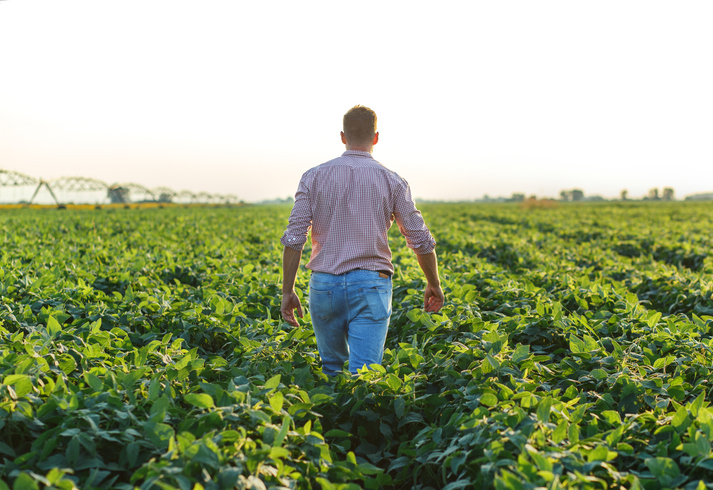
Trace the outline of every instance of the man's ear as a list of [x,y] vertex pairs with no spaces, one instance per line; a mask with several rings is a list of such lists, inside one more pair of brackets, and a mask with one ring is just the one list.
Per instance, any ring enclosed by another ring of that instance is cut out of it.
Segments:
[[347,143],[345,135],[343,131],[341,131],[340,134],[342,143],[346,145]]
[[374,136],[373,143],[373,145],[376,145],[378,143],[379,139],[379,132],[376,132]]

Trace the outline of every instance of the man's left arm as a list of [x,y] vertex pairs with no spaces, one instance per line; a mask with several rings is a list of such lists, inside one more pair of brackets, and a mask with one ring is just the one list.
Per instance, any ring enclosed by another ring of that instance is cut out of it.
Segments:
[[303,314],[301,303],[295,291],[296,278],[300,263],[302,251],[312,222],[312,217],[309,199],[309,191],[303,175],[295,197],[295,202],[289,218],[288,226],[281,240],[284,246],[283,257],[283,284],[282,289],[281,312],[283,319],[288,323],[294,326],[299,326],[293,311],[297,310],[297,315],[301,318]]
[[301,251],[285,246],[283,253],[283,281],[282,290],[281,313],[284,320],[295,327],[299,325],[295,317],[294,311],[297,310],[297,314],[301,319],[303,316],[303,312],[300,300],[295,291],[296,276],[299,268],[301,257]]
[[407,183],[403,180],[403,184],[395,194],[394,215],[400,230],[406,239],[409,247],[413,249],[417,256],[419,265],[426,277],[427,283],[424,293],[424,309],[428,312],[438,312],[444,304],[445,299],[440,283],[437,260],[435,249],[436,243],[425,223],[421,214],[416,207]]

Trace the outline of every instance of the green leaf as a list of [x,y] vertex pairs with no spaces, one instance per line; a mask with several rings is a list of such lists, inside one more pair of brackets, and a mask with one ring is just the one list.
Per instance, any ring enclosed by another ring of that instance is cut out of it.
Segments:
[[486,393],[481,396],[480,400],[480,404],[484,405],[485,406],[492,407],[498,404],[498,397],[491,393]]
[[552,440],[557,444],[561,443],[567,436],[568,424],[566,420],[562,420],[558,426],[554,429],[552,436]]
[[693,416],[694,417],[698,417],[699,412],[704,405],[705,401],[705,391],[703,391],[695,400],[688,405],[688,408]]
[[391,373],[389,373],[386,378],[387,383],[391,389],[393,391],[397,391],[401,388],[402,384],[402,382],[398,377]]
[[671,423],[674,428],[680,433],[686,430],[690,424],[690,419],[688,415],[688,411],[685,407],[681,406],[676,412],[673,418]]
[[645,460],[645,463],[651,472],[657,479],[662,486],[670,486],[674,479],[680,476],[680,469],[674,460],[666,457],[657,457],[655,458],[649,458]]
[[597,368],[591,371],[591,374],[595,379],[600,380],[606,379],[608,376],[607,372],[602,369]]
[[363,463],[359,463],[358,468],[361,473],[365,475],[373,475],[378,474],[383,472],[384,470],[370,463],[367,462]]
[[486,354],[486,358],[489,364],[496,370],[500,368],[500,362],[492,356],[490,354]]
[[214,401],[210,395],[203,393],[193,393],[185,395],[184,400],[188,403],[199,408],[209,409],[215,406]]
[[32,382],[29,376],[22,374],[14,374],[6,376],[2,383],[13,387],[16,398],[20,398],[25,396],[33,391],[33,387]]
[[279,386],[281,378],[281,374],[278,374],[268,379],[263,387],[264,389],[271,390],[275,389]]
[[500,383],[495,383],[495,386],[498,388],[499,392],[500,398],[507,400],[509,400],[514,394],[513,390],[512,390],[508,387],[507,386]]
[[610,447],[615,447],[619,442],[624,432],[624,425],[619,425],[607,435],[605,440]]
[[602,461],[607,461],[607,457],[609,452],[606,446],[600,445],[591,450],[587,456],[587,462]]
[[125,291],[125,293],[124,297],[125,301],[129,303],[133,303],[135,301],[135,297],[131,285],[128,285]]
[[290,419],[288,416],[284,416],[282,426],[280,430],[273,443],[273,446],[278,447],[276,446],[281,446],[288,432],[290,423]]
[[280,447],[272,447],[269,454],[271,459],[278,459],[285,458],[289,457],[290,453],[286,448]]
[[394,410],[396,414],[396,415],[399,419],[403,418],[405,411],[406,404],[404,399],[402,398],[397,398],[394,402]]
[[147,436],[152,443],[158,447],[164,449],[168,447],[170,439],[176,435],[172,427],[164,423],[148,422],[143,422],[143,428]]
[[592,353],[598,351],[600,348],[600,346],[596,340],[592,337],[588,335],[586,335],[582,338],[584,338],[584,351],[582,352]]
[[420,310],[414,309],[410,309],[406,314],[407,318],[412,322],[414,323],[418,323],[420,319],[422,314]]
[[513,363],[518,364],[522,361],[526,360],[529,356],[530,345],[519,345],[515,350],[512,355],[511,359]]
[[698,457],[700,453],[698,447],[695,443],[684,443],[681,447],[683,451],[693,458],[697,458]]
[[699,480],[697,485],[695,488],[695,490],[707,490],[708,488],[708,487],[704,482],[703,480]]
[[611,410],[606,410],[601,412],[602,417],[607,423],[611,425],[616,426],[620,425],[622,422],[620,414],[618,412]]
[[710,443],[704,434],[697,432],[695,436],[695,443],[698,450],[699,455],[706,457],[708,457],[711,451],[711,447]]
[[336,490],[337,488],[335,484],[324,478],[320,477],[316,477],[316,479],[315,479],[319,484],[322,490]]
[[695,325],[701,328],[705,329],[706,327],[706,322],[702,320],[699,316],[694,313],[692,313],[692,319]]
[[149,368],[144,367],[131,371],[128,373],[117,373],[117,377],[119,377],[121,383],[127,390],[133,388],[137,381],[142,378],[144,374]]
[[578,425],[577,425],[573,423],[569,425],[568,430],[568,435],[570,442],[570,443],[574,444],[578,442],[579,442],[580,436],[580,431]]
[[655,327],[661,318],[662,316],[661,312],[651,312],[646,322],[651,328]]
[[149,401],[154,401],[159,397],[160,393],[161,386],[160,381],[160,376],[156,376],[150,380],[148,394]]
[[77,365],[76,361],[75,361],[74,357],[68,354],[64,354],[60,356],[58,361],[60,369],[66,374],[70,374],[76,369]]
[[350,433],[343,430],[337,429],[332,429],[330,430],[323,435],[326,437],[350,437],[351,435]]
[[652,367],[655,369],[660,369],[666,366],[675,360],[676,359],[673,359],[669,356],[662,356],[664,357],[660,357],[655,360]]
[[279,391],[269,398],[269,402],[271,406],[275,412],[280,413],[282,409],[284,401],[284,395]]
[[503,469],[500,473],[495,479],[495,488],[499,490],[503,489],[514,490],[525,490],[525,487],[518,476],[508,471]]
[[569,344],[571,352],[576,354],[579,353],[583,353],[587,352],[585,348],[585,343],[574,335],[571,335]]
[[428,313],[426,313],[421,315],[420,320],[423,325],[426,326],[429,331],[432,331],[439,327],[433,322],[433,321]]
[[87,371],[84,375],[85,380],[95,393],[99,393],[103,391],[103,387],[104,385],[103,381],[93,374],[88,372]]
[[472,483],[470,479],[466,478],[465,478],[448,484],[443,487],[442,486],[443,490],[455,490],[463,488],[467,488],[472,487]]
[[5,443],[1,441],[0,442],[0,453],[7,455],[14,459],[17,455],[13,448],[12,448]]
[[537,417],[541,422],[545,423],[549,421],[551,406],[552,408],[553,401],[552,397],[548,396],[543,398],[538,405],[537,410]]
[[37,483],[28,473],[22,472],[17,477],[13,485],[13,490],[39,490],[39,487]]
[[50,336],[54,338],[61,334],[62,328],[58,321],[52,316],[50,316],[47,321],[47,330]]

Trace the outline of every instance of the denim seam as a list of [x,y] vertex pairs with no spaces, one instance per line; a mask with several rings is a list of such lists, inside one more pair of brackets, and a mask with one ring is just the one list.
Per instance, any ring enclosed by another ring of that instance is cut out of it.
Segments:
[[[343,289],[345,297],[345,302],[347,310],[347,326],[352,320],[352,316],[350,308],[348,295],[347,290],[347,280],[346,275],[342,275],[342,281]],[[348,333],[348,329],[347,327],[347,331]],[[348,336],[347,339],[348,341]]]

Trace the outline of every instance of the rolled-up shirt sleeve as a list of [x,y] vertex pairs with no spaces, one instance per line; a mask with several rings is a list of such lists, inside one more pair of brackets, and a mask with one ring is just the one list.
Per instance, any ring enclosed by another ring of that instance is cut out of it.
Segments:
[[435,248],[436,242],[425,223],[421,213],[418,210],[412,197],[410,187],[406,181],[402,181],[402,184],[396,190],[394,198],[394,216],[400,231],[405,238],[409,248],[413,249],[416,254],[423,255],[432,252]]
[[309,197],[309,190],[306,184],[303,176],[296,192],[294,205],[291,212],[286,230],[281,239],[281,243],[285,246],[301,252],[306,242],[308,234],[312,224],[312,214]]

